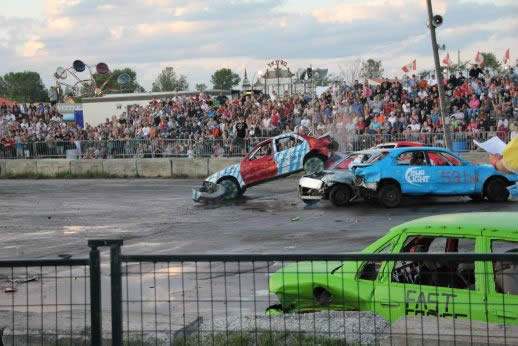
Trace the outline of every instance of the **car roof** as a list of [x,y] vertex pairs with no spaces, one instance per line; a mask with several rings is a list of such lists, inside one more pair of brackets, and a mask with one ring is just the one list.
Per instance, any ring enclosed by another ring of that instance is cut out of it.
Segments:
[[476,212],[474,213],[462,213],[438,215],[421,218],[404,223],[391,229],[390,232],[414,231],[418,231],[423,234],[430,233],[436,234],[442,232],[450,234],[453,229],[458,236],[467,235],[475,235],[485,231],[498,236],[506,236],[518,239],[518,212]]
[[372,149],[367,149],[353,152],[350,154],[372,154],[376,153],[389,152],[394,149],[382,148],[370,148]]
[[448,149],[439,147],[404,147],[402,148],[396,148],[391,150],[391,154],[392,156],[396,156],[403,152],[410,151],[439,151],[451,153],[453,152]]

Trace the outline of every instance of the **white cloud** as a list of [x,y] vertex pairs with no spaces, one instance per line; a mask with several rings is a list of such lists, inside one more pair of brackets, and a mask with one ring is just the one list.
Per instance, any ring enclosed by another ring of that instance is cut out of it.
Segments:
[[98,5],[96,8],[97,10],[102,11],[111,11],[119,8],[119,6],[111,4],[104,4],[102,5]]
[[47,25],[45,29],[51,32],[61,32],[70,30],[72,28],[74,24],[73,20],[69,17],[63,17],[59,18],[52,18],[48,20]]
[[66,8],[73,7],[79,4],[81,0],[47,0],[43,7],[43,11],[46,16],[53,17],[58,16],[62,14]]
[[173,21],[171,22],[165,22],[149,24],[141,24],[137,26],[137,32],[139,36],[147,37],[154,36],[161,36],[173,33],[187,33],[192,32],[198,30],[202,30],[199,24],[195,22],[183,21]]
[[[419,69],[433,67],[428,31],[425,25],[426,11],[424,0],[327,0],[323,3],[309,0],[246,0],[241,1],[189,0],[47,0],[39,18],[22,19],[23,13],[18,16],[0,16],[0,48],[3,54],[0,74],[14,70],[32,70],[40,72],[45,83],[52,83],[51,75],[56,66],[68,65],[78,57],[91,65],[104,60],[111,68],[128,67],[137,70],[139,82],[149,89],[153,80],[163,67],[172,66],[187,77],[192,87],[197,82],[210,83],[210,76],[217,69],[227,65],[241,75],[246,67],[251,80],[255,70],[264,70],[269,59],[280,58],[288,61],[292,71],[310,64],[338,73],[340,68],[357,57],[381,59],[387,76],[401,74],[400,66],[416,58]],[[473,0],[468,7],[468,0],[433,0],[434,12],[445,14],[445,23],[438,31],[439,42],[447,45],[451,55],[461,48],[462,59],[471,59],[476,51],[493,51],[499,58],[504,49],[518,46],[516,35],[518,24],[514,15],[518,0],[506,1]]]
[[115,40],[119,40],[123,37],[124,33],[124,27],[122,26],[118,26],[116,27],[112,27],[109,29],[111,37]]
[[20,56],[30,58],[30,57],[34,57],[40,50],[44,48],[45,45],[40,41],[37,38],[26,41],[21,47],[20,46],[17,50],[17,54]]

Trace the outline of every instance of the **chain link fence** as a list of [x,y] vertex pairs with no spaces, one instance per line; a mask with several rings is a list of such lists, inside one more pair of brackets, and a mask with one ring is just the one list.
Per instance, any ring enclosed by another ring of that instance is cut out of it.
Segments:
[[[122,253],[122,240],[89,240],[90,257],[74,259],[64,255],[60,259],[0,260],[0,345],[103,345],[331,345],[367,344],[378,345],[428,344],[497,345],[518,345],[518,258],[515,241],[502,241],[502,248],[494,253],[453,252],[439,253],[380,253],[238,255],[131,255]],[[109,275],[102,275],[100,249],[109,246]],[[464,238],[449,237],[444,248],[452,249],[452,244],[466,250],[471,247]],[[423,246],[422,237],[409,245]]]
[[[79,141],[52,141],[28,143],[19,143],[9,146],[0,143],[0,158],[5,159],[61,158],[74,159],[107,159],[130,158],[213,157],[242,157],[247,153],[257,144],[270,137],[250,137],[242,142],[231,139],[164,139],[160,138],[150,139],[134,139],[101,141],[97,140]],[[334,137],[339,144],[339,151],[346,152],[368,149],[380,144],[399,141],[415,141],[430,146],[445,147],[443,133],[410,133],[408,134],[339,134]],[[505,142],[510,141],[510,134],[506,132],[470,132],[468,133],[453,133],[452,149],[457,152],[478,150],[472,140],[484,141],[494,136],[498,136]]]

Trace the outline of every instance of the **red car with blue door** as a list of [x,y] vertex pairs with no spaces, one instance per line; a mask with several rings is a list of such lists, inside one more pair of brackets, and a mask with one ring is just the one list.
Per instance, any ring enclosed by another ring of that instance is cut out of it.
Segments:
[[307,174],[323,170],[333,153],[337,148],[337,143],[328,135],[317,138],[295,133],[286,133],[264,141],[256,145],[240,162],[215,173],[207,178],[200,189],[193,189],[193,200],[197,202],[218,198],[233,199],[243,194],[247,188],[304,170]]

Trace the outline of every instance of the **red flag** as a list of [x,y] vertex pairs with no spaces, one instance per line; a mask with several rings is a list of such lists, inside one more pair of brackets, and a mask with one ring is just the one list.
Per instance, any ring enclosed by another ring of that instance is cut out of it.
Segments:
[[411,70],[416,71],[416,60],[413,60],[411,63],[407,64],[402,67],[402,70],[407,73],[411,71]]
[[484,63],[484,59],[483,55],[478,52],[477,53],[474,60],[480,67],[483,67]]
[[510,60],[510,49],[508,48],[505,53],[503,61],[505,66],[507,64],[508,64]]
[[448,52],[446,56],[442,61],[443,63],[449,67],[451,67],[452,61],[450,59],[449,54]]

